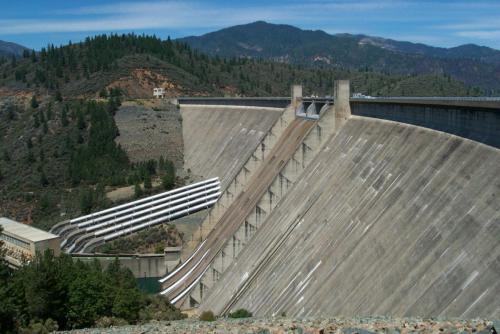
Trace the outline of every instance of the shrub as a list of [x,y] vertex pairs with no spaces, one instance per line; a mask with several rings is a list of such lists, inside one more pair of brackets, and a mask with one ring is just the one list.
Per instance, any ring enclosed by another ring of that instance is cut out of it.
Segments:
[[135,198],[138,198],[142,196],[143,194],[143,192],[141,186],[140,187],[139,183],[135,183],[134,188],[134,192]]
[[253,316],[251,312],[245,309],[239,309],[234,312],[228,314],[230,315],[227,315],[231,318],[246,318],[251,317]]
[[168,299],[162,296],[154,295],[152,296],[148,296],[145,301],[146,306],[141,310],[140,315],[140,320],[147,321],[153,320],[160,321],[166,321],[179,320],[188,317],[178,309],[173,306],[168,300]]
[[114,326],[121,326],[128,325],[127,321],[121,318],[104,316],[95,321],[95,327],[100,328],[108,328]]
[[49,318],[44,321],[43,320],[37,321],[30,321],[30,323],[28,327],[20,328],[19,332],[23,334],[48,334],[52,332],[56,331],[60,328],[59,327],[56,321],[51,319],[52,318]]
[[202,321],[215,321],[215,317],[213,312],[211,311],[203,311],[199,317],[199,319]]

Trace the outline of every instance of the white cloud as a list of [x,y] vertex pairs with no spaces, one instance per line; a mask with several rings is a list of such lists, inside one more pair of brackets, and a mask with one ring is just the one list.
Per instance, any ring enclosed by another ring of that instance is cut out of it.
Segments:
[[464,37],[481,39],[488,40],[492,40],[500,38],[500,30],[475,30],[471,31],[460,31],[456,33],[457,36]]
[[[326,1],[294,2],[284,5],[279,5],[237,6],[216,6],[198,1],[168,1],[124,2],[104,5],[80,7],[54,11],[45,19],[0,20],[0,34],[17,34],[59,32],[113,31],[148,29],[217,28],[261,20],[271,21],[277,23],[297,22],[317,24],[319,20],[333,21],[345,18],[345,13],[350,12],[357,16],[361,12],[371,12],[378,9],[391,8],[407,3],[400,0],[390,0],[372,1],[366,0],[357,2],[341,1]],[[344,12],[343,16],[338,13]]]

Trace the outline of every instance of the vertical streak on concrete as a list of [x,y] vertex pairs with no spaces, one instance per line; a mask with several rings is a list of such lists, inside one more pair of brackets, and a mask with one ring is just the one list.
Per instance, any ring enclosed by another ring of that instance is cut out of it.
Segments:
[[335,115],[335,130],[338,131],[344,124],[351,115],[351,111],[349,102],[350,94],[350,84],[349,80],[335,80],[334,93]]

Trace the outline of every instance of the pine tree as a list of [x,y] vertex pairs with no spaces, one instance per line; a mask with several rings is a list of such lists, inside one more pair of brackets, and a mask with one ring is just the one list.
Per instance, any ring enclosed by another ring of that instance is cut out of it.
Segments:
[[142,196],[143,194],[142,188],[141,187],[137,181],[134,186],[134,192],[135,198],[138,198]]
[[61,125],[64,127],[68,126],[69,122],[67,112],[67,110],[68,108],[66,104],[63,108],[61,116]]
[[83,112],[80,110],[78,110],[77,115],[77,125],[78,129],[82,130],[86,128],[86,125]]
[[42,170],[40,177],[40,184],[42,187],[46,187],[49,183],[48,179],[47,178],[47,177],[43,171]]
[[146,190],[150,190],[152,187],[152,183],[151,176],[149,172],[147,172],[145,176],[144,183],[144,187]]
[[63,98],[61,93],[58,89],[55,94],[55,100],[59,102],[62,102],[63,100]]
[[39,104],[37,100],[35,95],[33,95],[31,101],[31,106],[33,109],[38,108]]
[[8,153],[7,149],[4,149],[3,154],[3,159],[5,162],[9,162],[11,160],[9,152]]

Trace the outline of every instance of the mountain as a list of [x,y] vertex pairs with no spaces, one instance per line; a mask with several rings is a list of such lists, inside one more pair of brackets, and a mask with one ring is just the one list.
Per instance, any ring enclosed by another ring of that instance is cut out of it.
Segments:
[[[353,91],[371,95],[419,95],[423,96],[442,95],[456,96],[482,94],[478,90],[443,75],[410,75],[390,74],[373,71],[365,68],[361,70],[352,70],[342,67],[327,67],[322,69],[289,65],[283,62],[259,61],[245,58],[229,59],[211,57],[192,49],[186,44],[179,41],[161,40],[155,37],[131,35],[104,35],[88,38],[84,42],[60,47],[50,46],[19,60],[15,64],[5,63],[0,66],[0,95],[11,96],[13,92],[32,91],[60,93],[65,97],[97,97],[103,89],[119,88],[127,98],[141,98],[150,97],[154,87],[165,87],[169,96],[190,95],[205,95],[282,96],[287,95],[291,84],[299,82],[304,85],[306,94],[332,94],[334,78],[351,79]],[[321,32],[326,37],[330,36]],[[382,49],[369,46],[378,50]]]
[[179,40],[207,54],[225,57],[240,57],[261,58],[288,63],[326,67],[336,67],[352,69],[364,69],[403,75],[426,74],[444,74],[449,75],[470,85],[475,85],[487,90],[500,90],[500,51],[471,44],[450,48],[440,48],[419,44],[363,35],[340,34],[332,35],[320,30],[304,30],[288,25],[278,25],[259,21],[250,24],[235,26],[200,36],[190,36]]
[[24,49],[25,50],[27,50],[27,48],[18,44],[10,42],[8,42],[0,40],[0,58],[4,57],[10,59],[13,55],[18,58],[22,57]]

